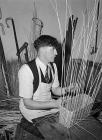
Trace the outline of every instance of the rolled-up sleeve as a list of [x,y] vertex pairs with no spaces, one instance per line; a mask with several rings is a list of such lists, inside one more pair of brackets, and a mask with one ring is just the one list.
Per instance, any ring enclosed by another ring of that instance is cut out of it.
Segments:
[[52,88],[56,88],[59,87],[58,73],[56,64],[55,63],[53,64],[55,72],[54,75],[54,80],[52,86]]
[[25,98],[32,98],[33,92],[33,78],[34,80],[32,72],[27,64],[24,64],[20,69],[18,73],[19,88],[19,96]]

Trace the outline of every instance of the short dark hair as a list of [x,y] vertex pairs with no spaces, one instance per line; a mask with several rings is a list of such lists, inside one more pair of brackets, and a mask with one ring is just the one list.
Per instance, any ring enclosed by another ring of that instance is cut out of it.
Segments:
[[57,39],[49,35],[41,35],[41,36],[37,38],[34,42],[34,48],[35,46],[36,50],[39,50],[40,47],[49,46],[53,47],[57,49],[59,43],[58,43]]

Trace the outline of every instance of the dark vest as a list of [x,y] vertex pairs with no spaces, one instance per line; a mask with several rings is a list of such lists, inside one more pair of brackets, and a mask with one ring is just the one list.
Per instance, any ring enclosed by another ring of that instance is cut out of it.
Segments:
[[[38,69],[36,65],[35,59],[27,63],[30,68],[32,72],[34,77],[33,86],[33,93],[37,90],[39,83],[39,76]],[[46,81],[43,74],[41,69],[40,68],[41,76],[41,81],[45,83],[46,83]],[[55,72],[54,67],[52,62],[50,62],[53,72],[54,74]],[[50,79],[49,83],[51,83],[53,79],[52,80],[52,75],[50,72],[51,76],[50,74]]]

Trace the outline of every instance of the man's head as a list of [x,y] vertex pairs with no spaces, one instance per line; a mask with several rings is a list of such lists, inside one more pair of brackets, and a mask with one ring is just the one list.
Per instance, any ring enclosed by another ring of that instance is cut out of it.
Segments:
[[57,51],[58,43],[57,39],[51,36],[47,35],[41,35],[36,41],[35,39],[34,46],[36,49],[38,53],[38,56],[42,59],[44,60],[42,61],[47,61],[45,63],[53,62],[56,55],[57,55]]

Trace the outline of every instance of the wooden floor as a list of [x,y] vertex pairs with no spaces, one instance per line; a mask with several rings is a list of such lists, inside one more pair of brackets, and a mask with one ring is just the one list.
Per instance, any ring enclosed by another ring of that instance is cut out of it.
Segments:
[[102,140],[102,123],[98,120],[97,120],[92,116],[87,117],[85,120],[84,120],[79,123],[75,124],[74,126],[69,129],[70,140]]

